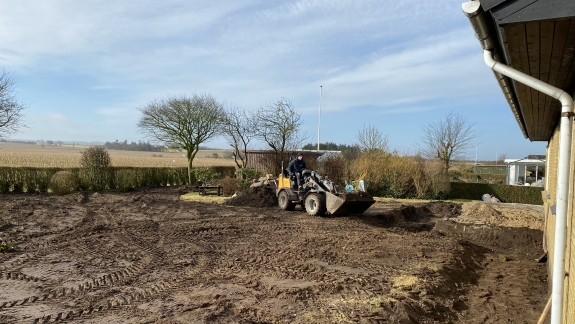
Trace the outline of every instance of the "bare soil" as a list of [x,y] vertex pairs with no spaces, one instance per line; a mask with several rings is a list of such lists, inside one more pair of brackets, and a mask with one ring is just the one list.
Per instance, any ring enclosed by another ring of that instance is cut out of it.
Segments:
[[[500,227],[489,223],[486,228],[507,235],[509,243],[491,239],[492,234],[465,236],[455,230],[462,208],[459,204],[441,202],[404,204],[397,202],[378,202],[360,216],[312,217],[300,210],[285,212],[276,207],[256,207],[207,204],[180,200],[181,191],[174,188],[151,188],[129,193],[79,193],[63,196],[8,194],[0,195],[0,238],[16,242],[19,253],[0,253],[0,323],[373,323],[532,323],[537,320],[547,301],[546,265],[534,262],[541,252],[541,231],[522,227]],[[435,225],[443,224],[440,232]]]

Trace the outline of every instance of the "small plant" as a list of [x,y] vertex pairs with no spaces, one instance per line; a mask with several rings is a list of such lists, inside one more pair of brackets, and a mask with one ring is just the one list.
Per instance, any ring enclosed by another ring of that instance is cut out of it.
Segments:
[[458,170],[449,170],[449,175],[451,179],[458,179],[462,176],[462,172]]
[[78,189],[79,185],[77,177],[75,174],[69,171],[59,171],[54,174],[51,178],[49,184],[49,188],[54,194],[59,195],[64,195],[69,194],[74,192]]
[[253,185],[253,180],[244,179],[240,179],[239,181],[238,179],[237,185],[238,191],[241,192],[245,190],[251,186],[252,183]]
[[236,171],[236,175],[238,179],[246,179],[252,181],[250,180],[256,179],[260,177],[260,171],[254,168],[250,167],[245,167],[247,168],[241,168],[237,170]]
[[205,185],[209,184],[213,184],[220,176],[209,168],[197,168],[193,169],[194,174],[197,181],[200,182]]
[[503,255],[499,255],[498,258],[499,261],[501,262],[505,262],[510,260],[507,256]]
[[241,168],[237,170],[236,171],[236,176],[238,180],[237,184],[237,188],[240,192],[248,188],[252,184],[254,179],[256,179],[260,177],[260,171],[254,168],[248,167],[246,168]]
[[17,252],[17,249],[14,242],[10,242],[4,241],[1,239],[0,240],[0,253],[6,253],[13,252]]

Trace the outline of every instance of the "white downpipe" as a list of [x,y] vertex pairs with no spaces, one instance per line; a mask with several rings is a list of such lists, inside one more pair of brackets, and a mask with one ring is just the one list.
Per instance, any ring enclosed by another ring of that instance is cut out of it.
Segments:
[[569,189],[569,178],[572,134],[571,125],[571,118],[573,115],[574,105],[572,97],[564,91],[514,69],[494,60],[490,51],[484,49],[484,59],[486,64],[493,70],[559,100],[562,104],[560,127],[559,155],[558,160],[558,176],[556,206],[556,220],[553,273],[552,278],[553,279],[552,286],[551,324],[562,324],[563,302],[563,291],[565,272],[564,266],[565,258],[567,208]]

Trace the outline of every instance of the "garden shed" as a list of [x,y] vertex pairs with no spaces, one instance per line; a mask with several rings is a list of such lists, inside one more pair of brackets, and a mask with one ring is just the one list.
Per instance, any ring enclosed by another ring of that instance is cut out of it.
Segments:
[[280,161],[276,161],[276,152],[271,150],[246,150],[247,167],[251,167],[265,173],[278,173],[281,167],[281,163],[284,162],[284,168],[287,168],[291,156],[295,156],[299,153],[302,153],[305,161],[308,168],[313,169],[315,168],[317,158],[323,154],[323,151],[286,151],[285,156]]

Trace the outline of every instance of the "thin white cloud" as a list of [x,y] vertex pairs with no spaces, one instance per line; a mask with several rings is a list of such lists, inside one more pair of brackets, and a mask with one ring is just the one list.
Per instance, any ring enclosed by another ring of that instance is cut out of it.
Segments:
[[[319,86],[323,85],[322,109],[327,116],[337,114],[344,124],[354,116],[401,118],[400,114],[418,115],[450,106],[468,106],[485,99],[494,98],[505,104],[490,71],[482,63],[481,50],[461,10],[459,0],[426,1],[404,0],[301,0],[279,1],[249,0],[198,1],[176,0],[120,0],[113,3],[102,0],[45,0],[38,2],[12,2],[0,11],[0,64],[24,81],[18,90],[24,102],[32,102],[29,113],[34,125],[25,132],[36,138],[49,137],[64,139],[66,134],[92,140],[104,133],[113,138],[136,140],[141,136],[135,130],[139,107],[154,99],[175,95],[207,92],[221,100],[248,110],[252,110],[280,97],[289,97],[298,110],[310,117],[305,127],[314,128],[311,115],[316,115],[319,101]],[[35,92],[32,100],[26,100],[26,90]],[[66,125],[67,115],[75,125]],[[60,94],[47,99],[51,92]]]
[[192,3],[182,0],[158,1],[135,1],[125,0],[112,3],[108,1],[79,1],[67,0],[61,1],[47,0],[35,3],[27,2],[13,2],[8,6],[4,6],[0,12],[0,50],[11,49],[16,53],[25,57],[32,63],[43,57],[51,55],[71,55],[95,53],[105,53],[113,49],[129,51],[140,47],[147,42],[199,33],[213,25],[228,14],[249,3],[245,1],[233,1],[224,6],[210,1],[196,1]]
[[96,113],[107,117],[118,118],[129,116],[133,115],[135,111],[134,107],[121,107],[117,108],[103,108],[96,110]]
[[59,121],[64,121],[66,122],[71,121],[64,115],[59,113],[55,113],[51,112],[53,113],[48,113],[48,117],[52,120]]

